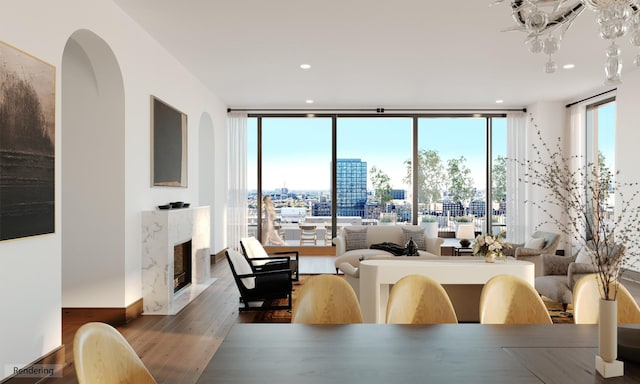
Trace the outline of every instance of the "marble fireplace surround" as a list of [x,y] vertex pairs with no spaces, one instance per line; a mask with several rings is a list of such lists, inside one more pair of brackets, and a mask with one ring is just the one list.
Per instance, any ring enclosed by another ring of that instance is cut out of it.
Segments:
[[[176,314],[214,282],[210,274],[210,206],[201,207],[147,211],[142,211],[142,276],[143,314],[172,315]],[[174,294],[174,262],[173,258],[174,246],[192,240],[192,283]]]

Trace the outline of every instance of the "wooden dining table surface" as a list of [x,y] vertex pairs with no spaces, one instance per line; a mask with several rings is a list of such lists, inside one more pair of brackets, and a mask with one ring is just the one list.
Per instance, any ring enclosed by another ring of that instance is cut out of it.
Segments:
[[604,380],[595,370],[598,339],[597,325],[556,324],[552,325],[493,325],[471,324],[415,325],[358,324],[342,325],[263,324],[235,324],[198,379],[197,384],[252,383],[333,383],[366,384],[379,383],[391,384],[408,383],[557,383],[561,384],[608,383],[640,383],[640,364],[624,362],[625,376]]

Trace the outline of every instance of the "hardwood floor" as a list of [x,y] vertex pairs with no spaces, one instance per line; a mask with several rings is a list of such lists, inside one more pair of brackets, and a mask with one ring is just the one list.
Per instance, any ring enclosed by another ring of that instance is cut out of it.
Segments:
[[[195,383],[206,365],[222,342],[232,326],[236,323],[252,322],[257,313],[249,312],[239,313],[239,294],[227,263],[224,259],[212,265],[212,276],[218,279],[213,284],[177,315],[171,316],[159,316],[155,315],[143,316],[125,325],[117,327],[142,359],[158,383],[185,384]],[[81,324],[63,319],[63,342],[66,347],[66,362],[63,377],[49,380],[49,383],[61,384],[78,383],[73,364],[72,342],[76,330]],[[333,262],[334,256],[305,256],[301,258],[300,273],[335,273]],[[626,281],[624,282],[638,302],[640,300],[640,284]]]
[[[161,316],[155,315],[143,316],[125,325],[117,327],[141,358],[158,383],[184,384],[195,383],[206,365],[234,323],[252,322],[257,313],[250,312],[239,313],[239,294],[227,263],[224,259],[212,265],[211,273],[217,280],[178,314],[173,316]],[[73,336],[81,323],[63,319],[63,342],[66,347],[66,364],[62,378],[51,379],[48,383],[63,384],[78,383],[73,364]],[[300,262],[300,273],[335,273],[333,262],[334,257],[312,256],[303,256]]]

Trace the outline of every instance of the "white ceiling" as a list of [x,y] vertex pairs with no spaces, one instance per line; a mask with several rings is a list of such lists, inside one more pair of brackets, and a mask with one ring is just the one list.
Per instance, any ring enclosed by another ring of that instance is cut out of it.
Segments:
[[[362,0],[186,0],[113,0],[229,106],[235,108],[518,108],[539,101],[569,101],[605,90],[603,66],[607,42],[599,38],[592,11],[583,12],[566,34],[556,58],[559,67],[567,63],[575,64],[575,69],[563,70],[551,75],[544,73],[545,55],[532,55],[524,44],[525,34],[520,32],[501,32],[513,26],[509,1],[489,7],[490,0],[441,1],[425,0],[368,1]],[[632,61],[636,51],[626,39],[620,41],[625,65],[623,72],[634,69]],[[311,69],[305,71],[298,67],[303,63],[312,64]],[[304,103],[308,98],[316,101],[312,106]],[[496,99],[503,99],[505,104],[495,105]]]

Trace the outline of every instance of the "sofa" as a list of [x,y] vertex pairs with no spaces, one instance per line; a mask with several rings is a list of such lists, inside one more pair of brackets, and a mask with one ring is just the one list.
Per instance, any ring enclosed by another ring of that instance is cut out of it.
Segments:
[[[385,225],[381,226],[348,226],[344,227],[339,235],[332,240],[336,247],[336,258],[334,262],[337,273],[341,264],[346,263],[350,264],[353,268],[358,268],[361,258],[371,259],[390,258],[431,258],[441,256],[441,244],[445,241],[441,238],[431,238],[426,236],[423,227],[415,225]],[[370,245],[387,242],[403,245],[411,238],[418,247],[419,256],[394,256],[392,253],[377,249],[370,249]]]

